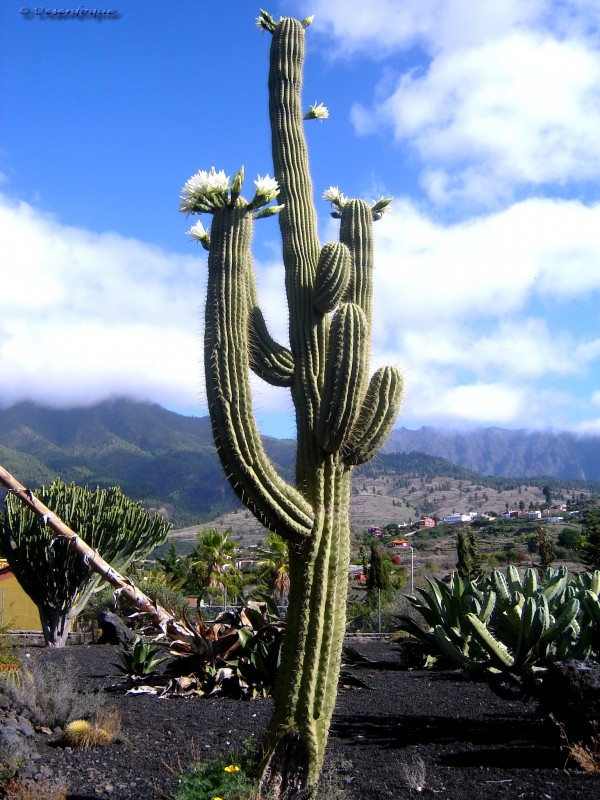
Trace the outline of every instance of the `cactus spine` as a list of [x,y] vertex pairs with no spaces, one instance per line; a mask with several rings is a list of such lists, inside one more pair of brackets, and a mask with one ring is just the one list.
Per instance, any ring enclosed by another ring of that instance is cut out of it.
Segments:
[[[320,247],[301,108],[301,90],[306,20],[274,19],[262,11],[258,24],[272,34],[269,77],[269,108],[276,184],[260,178],[254,198],[249,203],[241,196],[242,170],[230,181],[221,173],[199,173],[184,186],[182,211],[213,214],[210,235],[196,225],[190,232],[209,250],[205,343],[205,368],[208,400],[214,438],[224,470],[239,497],[261,522],[287,540],[290,553],[290,604],[274,714],[265,745],[261,784],[262,792],[276,798],[311,796],[320,772],[336,694],[344,631],[349,553],[349,498],[352,467],[369,459],[388,435],[399,409],[403,384],[397,370],[389,366],[377,371],[369,383],[367,369],[370,348],[373,258],[372,224],[390,203],[384,198],[373,206],[329,192],[336,215],[341,218],[340,241]],[[253,219],[279,211],[289,318],[289,349],[272,341],[257,303],[250,251]],[[290,387],[295,409],[298,436],[295,487],[279,477],[264,452],[252,412],[249,376],[250,369],[271,384]],[[280,207],[264,207],[278,194]]]

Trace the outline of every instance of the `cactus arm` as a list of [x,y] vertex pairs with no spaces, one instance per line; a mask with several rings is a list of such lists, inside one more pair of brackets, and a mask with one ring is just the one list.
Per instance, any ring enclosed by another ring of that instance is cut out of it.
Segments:
[[523,581],[524,593],[526,597],[533,597],[537,591],[538,587],[538,583],[536,569],[528,568],[525,572]]
[[482,608],[478,616],[483,623],[487,623],[494,611],[496,604],[496,593],[490,588],[485,594]]
[[342,299],[347,289],[350,279],[350,253],[347,247],[341,242],[331,242],[324,245],[320,253],[314,285],[313,301],[316,308],[324,314],[333,311]]
[[515,565],[510,564],[507,568],[507,582],[510,589],[514,594],[516,592],[521,593],[523,592],[523,585],[520,578],[518,571]]
[[[368,364],[370,353],[372,314],[374,254],[373,235],[373,221],[371,209],[364,200],[356,199],[345,200],[341,211],[340,240],[349,250],[352,262],[351,276],[344,299],[347,302],[356,304],[363,312],[368,323],[364,356]],[[364,370],[354,388],[357,405],[361,406],[365,398],[369,379],[367,370]]]
[[215,442],[220,459],[235,492],[257,518],[286,538],[297,541],[310,534],[313,521],[313,511],[301,494],[278,475],[265,453],[253,415],[248,373],[248,306],[247,275],[252,227],[252,217],[245,208],[227,206],[214,212],[211,230],[211,242],[208,261],[209,269],[205,322],[205,364],[207,397]]
[[331,324],[328,351],[325,372],[325,379],[318,433],[320,446],[327,452],[335,452],[342,446],[354,422],[359,410],[356,386],[361,380],[366,368],[365,357],[367,330],[367,323],[363,312],[356,304],[346,303],[338,307]]
[[248,296],[249,332],[249,364],[251,369],[266,382],[272,385],[282,387],[291,387],[294,376],[294,360],[290,350],[274,340],[269,333],[261,310],[258,303],[253,269],[249,269],[247,273]]
[[557,573],[548,580],[542,591],[549,604],[553,604],[560,601],[565,591],[567,584],[567,574],[558,570]]
[[505,604],[509,602],[510,598],[510,594],[506,580],[503,574],[498,570],[493,570],[491,574],[491,581],[497,597],[501,604]]
[[600,603],[598,595],[593,591],[589,589],[585,589],[581,597],[581,601],[585,610],[590,618],[593,626],[600,630]]
[[305,52],[305,31],[303,23],[290,18],[283,18],[271,28],[273,36],[270,51],[269,86],[269,110],[274,171],[280,187],[279,201],[284,205],[279,218],[290,324],[289,329],[290,346],[296,366],[296,373],[292,388],[292,397],[296,411],[298,442],[296,472],[297,484],[305,492],[321,459],[314,432],[318,421],[325,359],[328,318],[319,313],[313,303],[313,289],[320,252],[317,223],[301,105],[302,74]]
[[355,425],[349,436],[344,455],[344,462],[349,465],[358,465],[366,462],[376,453],[386,440],[396,420],[402,399],[403,387],[402,378],[398,370],[393,367],[387,366],[376,371],[372,377],[359,415]]
[[372,210],[365,201],[357,199],[350,199],[344,205],[341,212],[340,235],[340,241],[348,247],[353,260],[353,266],[352,277],[345,296],[345,301],[355,303],[361,307],[368,320],[372,319],[373,280],[374,258],[373,231],[373,223]]
[[532,647],[536,644],[542,632],[541,626],[535,624],[539,616],[537,606],[535,599],[531,597],[527,597],[523,605],[521,612],[521,619],[515,655],[515,668],[519,668],[524,664],[531,652]]
[[289,350],[274,340],[269,333],[261,310],[256,306],[249,309],[249,365],[253,372],[260,377],[267,383],[274,386],[287,388],[291,387],[294,376],[293,358]]
[[[371,458],[383,443],[394,425],[400,407],[403,385],[399,372],[390,366],[376,372],[367,387],[368,373],[364,371],[354,389],[357,404],[362,406],[355,428],[346,439],[348,444],[345,451],[345,463],[352,465],[363,463]],[[346,302],[354,303],[362,309],[369,324],[369,329],[366,337],[367,347],[364,357],[368,363],[371,334],[374,256],[373,231],[373,210],[363,201],[358,199],[344,200],[341,209],[340,240],[348,248],[352,261],[351,277],[344,298]]]

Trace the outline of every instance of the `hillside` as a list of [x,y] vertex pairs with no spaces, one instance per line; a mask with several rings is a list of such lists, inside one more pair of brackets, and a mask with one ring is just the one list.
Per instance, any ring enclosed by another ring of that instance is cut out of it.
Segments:
[[[501,514],[509,510],[518,509],[520,504],[527,510],[531,505],[538,507],[545,502],[542,489],[546,484],[541,480],[535,481],[489,478],[470,473],[447,462],[420,454],[409,454],[404,462],[404,472],[397,472],[385,469],[358,471],[354,477],[350,508],[351,526],[353,532],[362,533],[371,525],[384,526],[390,523],[412,524],[423,516],[434,515],[440,519],[454,513],[475,512]],[[209,525],[220,530],[231,530],[233,538],[245,548],[265,540],[265,531],[246,509],[239,509],[217,516]],[[553,495],[556,503],[600,494],[600,484],[585,483],[585,487],[577,482],[562,482],[555,480],[553,484]],[[195,537],[201,528],[195,526],[170,533],[181,553],[188,553],[196,543]],[[418,467],[433,461],[430,469],[421,475]]]
[[[265,536],[262,529],[236,499],[223,474],[212,441],[209,419],[179,416],[154,404],[117,399],[86,408],[56,411],[26,402],[0,412],[0,462],[26,484],[36,486],[58,475],[67,481],[100,486],[119,485],[127,495],[167,514],[186,541],[192,542],[199,524],[233,528],[235,535],[253,542]],[[403,453],[383,453],[355,471],[351,509],[353,526],[358,529],[374,524],[414,521],[425,514],[441,516],[461,511],[503,511],[507,508],[543,502],[542,487],[550,485],[558,498],[598,491],[600,485],[586,480],[559,480],[550,476],[520,478],[483,475],[440,457],[417,452]],[[291,480],[296,443],[289,440],[264,439],[265,447],[281,473]],[[551,451],[555,440],[550,436],[546,445]],[[432,432],[429,437],[430,446],[434,441]],[[508,442],[513,432],[506,431]]]
[[[3,465],[23,482],[34,486],[58,476],[69,482],[102,486],[119,485],[128,496],[143,501],[147,506],[162,509],[178,527],[208,519],[240,505],[223,474],[215,451],[208,417],[187,417],[170,412],[155,404],[116,399],[87,408],[65,410],[49,409],[29,403],[23,403],[0,412],[0,453]],[[266,438],[264,446],[282,473],[289,476],[294,454],[292,443]]]

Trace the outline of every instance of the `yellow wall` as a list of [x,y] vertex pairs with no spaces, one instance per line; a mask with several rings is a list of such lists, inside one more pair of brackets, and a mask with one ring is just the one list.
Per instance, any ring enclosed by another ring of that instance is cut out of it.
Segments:
[[[41,626],[39,614],[37,607],[21,587],[14,575],[10,572],[1,572],[0,577],[0,627],[8,626],[12,630],[41,630]],[[0,570],[7,563],[0,559]]]

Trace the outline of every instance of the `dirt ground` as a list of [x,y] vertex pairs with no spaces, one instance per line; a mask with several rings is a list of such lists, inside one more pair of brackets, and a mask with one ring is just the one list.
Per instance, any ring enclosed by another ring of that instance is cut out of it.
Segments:
[[[600,775],[589,775],[565,766],[566,757],[553,727],[538,716],[535,705],[503,700],[494,695],[486,685],[463,681],[457,673],[406,670],[400,646],[381,642],[352,642],[354,646],[371,660],[350,669],[372,688],[340,690],[327,753],[327,767],[341,789],[339,797],[348,800],[379,800],[427,797],[454,800],[589,800],[600,797]],[[123,739],[109,746],[88,751],[71,750],[57,743],[57,735],[35,733],[36,749],[47,774],[66,778],[72,800],[117,797],[121,800],[156,800],[173,797],[179,773],[191,762],[240,745],[250,736],[261,737],[273,708],[270,700],[238,701],[219,699],[161,699],[108,690],[121,680],[114,646],[80,645],[57,651],[31,647],[30,659],[72,660],[80,689],[101,693],[107,706],[115,705],[122,713]],[[332,800],[331,789],[323,792]]]

